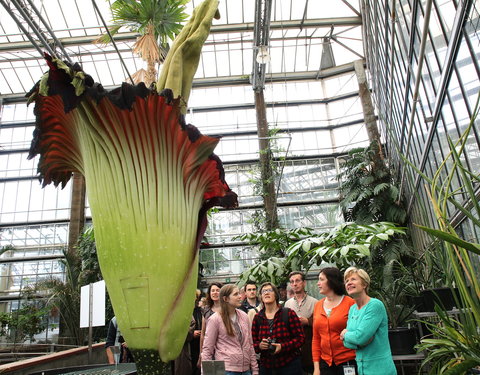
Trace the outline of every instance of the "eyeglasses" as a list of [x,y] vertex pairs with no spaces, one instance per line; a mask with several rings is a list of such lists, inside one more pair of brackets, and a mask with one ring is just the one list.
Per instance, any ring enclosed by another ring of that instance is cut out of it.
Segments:
[[273,293],[273,289],[269,288],[267,289],[262,289],[262,292],[260,293],[264,294],[269,293]]

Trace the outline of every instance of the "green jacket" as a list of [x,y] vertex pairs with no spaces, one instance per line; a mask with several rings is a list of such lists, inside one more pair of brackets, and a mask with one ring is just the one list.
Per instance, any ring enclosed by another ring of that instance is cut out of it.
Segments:
[[392,357],[390,347],[388,336],[388,321],[385,308],[382,302],[372,297],[367,304],[358,310],[357,304],[352,305],[349,312],[344,343],[345,347],[356,350],[356,358],[359,375],[396,375],[397,373]]

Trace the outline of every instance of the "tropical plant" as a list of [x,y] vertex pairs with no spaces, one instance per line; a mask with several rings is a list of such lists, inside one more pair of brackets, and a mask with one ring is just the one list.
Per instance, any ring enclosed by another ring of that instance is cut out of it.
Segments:
[[384,282],[379,288],[370,292],[371,295],[379,299],[383,302],[387,312],[389,328],[394,329],[405,326],[408,321],[412,319],[415,308],[409,301],[409,297],[414,296],[416,291],[413,285],[412,275],[407,272],[403,272],[403,265],[399,264],[395,261],[396,265],[390,265],[392,270],[388,281]]
[[[81,268],[79,278],[79,287],[80,287],[103,280],[99,262],[98,260],[94,229],[93,225],[84,228],[83,232],[80,236],[75,249],[81,261]],[[107,290],[106,294],[105,309],[105,323],[108,324],[115,314]],[[94,342],[99,341],[105,338],[105,331],[104,327],[93,327],[92,338]]]
[[249,233],[234,237],[234,240],[246,241],[257,250],[261,262],[251,267],[242,273],[239,281],[239,285],[245,284],[245,282],[250,280],[259,283],[269,281],[277,285],[284,283],[292,270],[290,264],[286,261],[287,249],[293,244],[301,239],[312,235],[312,229],[304,227],[305,228],[285,229],[279,228],[269,231],[263,232]]
[[116,0],[111,4],[112,20],[112,26],[109,27],[109,32],[101,36],[96,42],[105,44],[111,42],[111,36],[115,35],[122,28],[127,28],[132,31],[137,32],[141,35],[137,40],[133,46],[133,52],[139,55],[143,60],[147,62],[147,71],[141,70],[135,73],[134,78],[134,83],[144,82],[148,87],[156,80],[156,69],[155,65],[164,61],[169,48],[168,41],[173,41],[175,37],[182,29],[182,23],[189,17],[185,11],[185,5],[190,0]]
[[237,207],[237,197],[226,184],[221,160],[212,153],[220,139],[202,135],[193,125],[186,124],[184,116],[202,47],[208,35],[213,17],[217,12],[218,0],[206,0],[194,10],[191,19],[176,38],[163,65],[161,74],[153,90],[142,84],[134,86],[125,83],[117,91],[107,92],[76,64],[72,66],[58,59],[46,56],[50,69],[29,93],[29,100],[35,102],[36,127],[29,157],[39,156],[38,172],[44,186],[51,183],[65,186],[74,171],[84,175],[94,224],[98,257],[119,326],[134,355],[139,375],[160,373],[168,368],[167,362],[177,357],[183,345],[189,325],[196,292],[198,269],[198,247],[207,226],[206,211],[213,206]]
[[287,262],[285,258],[271,257],[262,261],[261,261],[243,272],[240,276],[238,284],[240,287],[246,284],[247,281],[251,281],[260,284],[268,281],[276,285],[280,285],[286,281],[288,277],[288,274],[293,270]]
[[302,270],[306,272],[315,266],[319,266],[323,263],[335,264],[340,268],[345,268],[353,264],[358,264],[363,261],[368,262],[372,250],[382,246],[387,241],[399,235],[405,235],[405,228],[399,227],[392,223],[382,222],[369,225],[359,225],[355,223],[344,223],[327,232],[315,234],[308,228],[300,228],[292,230],[283,230],[279,229],[265,233],[249,234],[238,236],[242,239],[249,239],[259,246],[261,256],[265,255],[260,263],[243,272],[240,278],[241,284],[249,280],[260,282],[271,281],[279,284],[285,281],[292,270]]
[[[425,322],[433,334],[432,338],[423,338],[417,349],[427,352],[423,365],[428,364],[430,374],[463,374],[469,369],[480,365],[480,282],[471,258],[473,254],[480,255],[480,244],[462,239],[448,217],[448,206],[457,208],[472,224],[475,228],[480,229],[480,206],[476,193],[476,188],[480,181],[479,176],[469,171],[461,157],[465,149],[470,134],[480,110],[479,104],[480,98],[479,94],[473,115],[468,127],[455,144],[448,138],[450,151],[431,180],[413,166],[429,184],[428,192],[437,221],[438,228],[434,228],[418,225],[418,227],[443,242],[447,256],[453,272],[454,285],[458,288],[459,294],[457,304],[462,307],[459,311],[457,316],[453,316],[444,311],[437,305],[435,309],[441,322],[437,324]],[[454,185],[453,181],[457,176],[462,180],[459,188]],[[458,197],[466,197],[469,206],[465,206],[462,202],[458,202]],[[450,169],[445,170],[448,160]]]
[[43,294],[48,297],[46,304],[49,308],[59,312],[60,316],[60,336],[67,342],[71,344],[80,346],[85,344],[87,330],[80,328],[80,289],[82,285],[80,280],[82,260],[75,252],[64,251],[64,259],[60,260],[64,268],[65,274],[65,281],[54,277],[48,278],[37,283],[34,288],[36,292]]
[[81,261],[81,269],[79,277],[81,286],[97,282],[103,279],[98,259],[95,241],[94,227],[93,225],[84,229],[83,233],[79,237],[76,250]]
[[43,307],[41,302],[27,299],[21,299],[21,305],[19,308],[8,313],[0,313],[0,336],[4,336],[10,342],[14,345],[17,343],[23,344],[26,339],[29,339],[33,343],[35,340],[34,336],[44,331],[47,326],[47,322],[45,318],[49,313],[49,309],[44,306]]
[[240,235],[233,238],[233,240],[239,240],[247,242],[256,248],[261,260],[267,260],[272,257],[284,257],[287,255],[286,250],[294,243],[304,238],[311,236],[313,233],[312,229],[305,227],[300,227],[302,228],[286,229],[278,228],[270,231],[251,233]]
[[353,264],[357,264],[363,260],[367,262],[371,260],[372,251],[384,245],[386,241],[390,240],[399,235],[405,235],[405,228],[399,227],[393,223],[387,222],[380,222],[367,225],[362,225],[352,222],[342,224],[327,232],[316,235],[300,240],[288,248],[287,252],[289,261],[293,263],[296,267],[308,270],[315,265],[319,265],[325,262],[334,264],[340,268],[345,268]]
[[359,224],[370,224],[375,222],[384,221],[392,222],[402,225],[406,222],[406,211],[403,206],[399,194],[399,190],[394,182],[389,169],[384,160],[378,157],[380,145],[375,141],[365,148],[357,148],[350,151],[347,158],[342,166],[343,170],[338,176],[340,183],[340,206],[343,210],[346,221],[353,221]]

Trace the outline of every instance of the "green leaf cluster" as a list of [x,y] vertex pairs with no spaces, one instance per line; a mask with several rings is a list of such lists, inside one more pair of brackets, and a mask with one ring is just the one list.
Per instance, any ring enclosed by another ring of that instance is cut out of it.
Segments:
[[405,228],[399,227],[393,223],[384,222],[367,225],[361,225],[354,223],[344,223],[327,232],[316,234],[309,228],[299,228],[291,230],[277,229],[273,231],[262,233],[245,234],[236,238],[245,241],[249,241],[252,246],[256,246],[260,252],[261,262],[242,273],[239,284],[243,285],[247,280],[252,280],[258,283],[269,281],[278,284],[285,282],[290,272],[294,270],[302,270],[306,272],[313,267],[325,263],[334,264],[342,270],[369,258],[372,250],[397,236],[405,234]]
[[18,343],[22,343],[28,338],[31,342],[35,341],[34,336],[44,331],[47,326],[47,317],[49,313],[49,309],[34,301],[28,300],[22,302],[22,304],[20,308],[9,313],[0,313],[0,336],[6,337],[9,342]]
[[235,237],[232,239],[247,242],[256,248],[259,254],[259,258],[262,260],[267,260],[271,257],[278,257],[282,258],[287,256],[287,250],[290,246],[303,238],[313,235],[313,231],[311,228],[303,227],[302,228],[288,229],[283,229],[279,228],[269,231],[243,234]]
[[353,264],[357,264],[363,260],[370,258],[372,251],[398,235],[405,235],[405,228],[390,222],[380,222],[367,225],[361,225],[353,222],[349,222],[339,225],[330,231],[301,240],[289,247],[287,251],[288,260],[293,263],[306,270],[316,265],[318,266],[324,263],[334,264],[342,270]]
[[383,160],[379,158],[379,146],[377,142],[372,142],[367,148],[357,148],[350,151],[347,158],[342,166],[343,170],[338,176],[340,183],[339,189],[341,198],[340,205],[344,213],[346,221],[354,221],[360,224],[369,224],[375,222],[384,221],[393,222],[401,225],[405,224],[407,216],[406,211],[403,206],[399,195],[399,191],[393,180],[390,170]]
[[[160,46],[166,46],[169,40],[173,40],[183,27],[182,23],[189,17],[185,12],[185,6],[190,0],[115,0],[111,6],[113,26],[109,30],[113,36],[123,27],[142,34],[146,34],[149,25],[153,25],[155,38]],[[110,39],[108,35],[104,35],[101,41],[108,43]]]

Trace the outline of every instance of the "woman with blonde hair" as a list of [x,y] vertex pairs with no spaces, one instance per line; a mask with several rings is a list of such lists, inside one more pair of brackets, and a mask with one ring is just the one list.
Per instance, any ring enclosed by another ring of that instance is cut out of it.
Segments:
[[354,267],[350,267],[345,271],[344,276],[345,285],[347,293],[355,300],[355,304],[350,307],[346,329],[341,332],[340,337],[344,342],[345,347],[356,350],[356,359],[359,375],[396,375],[397,373],[392,357],[388,337],[388,321],[385,307],[381,301],[375,298],[368,296],[368,288],[370,284],[370,278],[367,272],[362,269],[358,269]]
[[206,331],[202,351],[202,361],[209,360],[224,360],[226,375],[258,375],[258,366],[254,349],[249,321],[246,313],[238,309],[241,305],[242,301],[238,287],[232,284],[227,284],[222,287],[220,291],[220,311],[210,316]]

